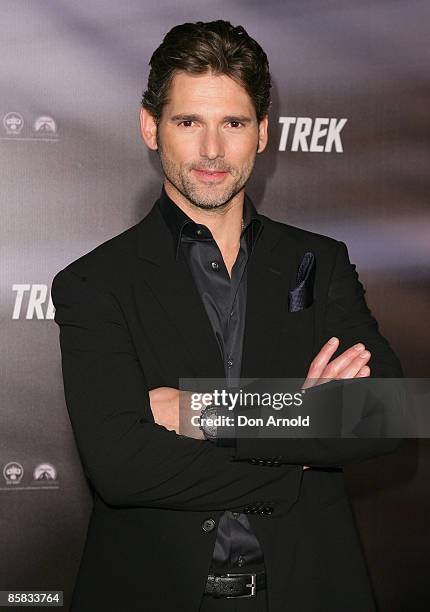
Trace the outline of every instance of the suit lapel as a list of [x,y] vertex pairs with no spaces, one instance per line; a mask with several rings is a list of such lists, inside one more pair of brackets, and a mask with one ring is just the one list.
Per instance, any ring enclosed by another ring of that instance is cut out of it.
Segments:
[[148,287],[176,329],[187,365],[183,371],[190,372],[197,378],[211,377],[220,378],[224,377],[224,367],[221,354],[206,311],[186,262],[182,258],[175,259],[172,237],[162,217],[159,208],[155,205],[139,225],[138,238],[138,254],[141,266],[137,283],[137,292],[141,297],[141,309],[145,311],[145,295]]
[[[184,371],[192,372],[196,378],[223,378],[225,374],[221,354],[209,319],[187,264],[182,258],[175,259],[172,237],[157,206],[156,204],[138,226],[138,255],[141,267],[136,279],[136,291],[141,311],[145,313],[145,297],[149,289],[176,329],[187,365]],[[278,226],[262,215],[258,215],[263,222],[263,229],[248,263],[247,278],[247,300],[241,377],[269,376],[271,360],[279,339],[281,326],[288,326],[288,290],[293,287],[298,264],[298,254],[295,240],[285,241],[280,256],[274,248],[283,234]]]

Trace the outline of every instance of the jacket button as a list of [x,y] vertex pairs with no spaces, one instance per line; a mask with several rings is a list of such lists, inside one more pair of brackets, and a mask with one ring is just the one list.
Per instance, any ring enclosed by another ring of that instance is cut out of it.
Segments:
[[212,531],[214,529],[215,525],[215,520],[211,518],[204,521],[203,520],[202,527],[203,531],[208,532]]
[[244,513],[247,514],[252,512],[252,506],[250,505],[246,505],[244,508]]
[[270,515],[272,514],[274,510],[273,507],[269,506],[267,506],[264,508],[265,514]]
[[265,460],[260,458],[258,461],[258,464],[263,466],[264,464],[265,466],[266,462]]

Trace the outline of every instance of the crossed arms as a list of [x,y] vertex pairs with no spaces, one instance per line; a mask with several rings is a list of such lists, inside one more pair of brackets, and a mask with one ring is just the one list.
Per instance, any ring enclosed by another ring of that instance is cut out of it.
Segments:
[[[218,447],[206,441],[180,435],[156,422],[152,413],[148,386],[121,309],[112,294],[97,288],[97,281],[81,276],[68,267],[57,274],[53,281],[51,292],[55,308],[55,320],[60,328],[60,341],[65,399],[83,468],[93,487],[106,503],[116,506],[138,506],[168,508],[180,510],[218,510],[233,509],[249,503],[251,494],[272,497],[274,490],[281,491],[291,471],[307,466],[329,466],[360,462],[375,456],[391,452],[399,446],[398,439],[237,439],[237,449]],[[372,357],[371,367],[373,376],[402,377],[401,364],[382,335],[364,300],[364,292],[344,244],[340,241],[329,289],[325,332],[327,338],[338,336],[342,346],[350,347],[359,342],[365,345]],[[253,456],[281,455],[281,466],[275,470],[249,464]]]

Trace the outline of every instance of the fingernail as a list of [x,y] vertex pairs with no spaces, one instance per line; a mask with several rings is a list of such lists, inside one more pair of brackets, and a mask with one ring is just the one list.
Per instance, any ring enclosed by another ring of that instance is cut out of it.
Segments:
[[360,343],[360,344],[355,345],[355,350],[360,351],[364,350],[364,345]]
[[362,358],[366,358],[371,354],[367,351],[365,351],[359,355],[361,359]]
[[328,343],[333,345],[337,343],[338,342],[338,338],[336,337],[332,337],[328,342]]

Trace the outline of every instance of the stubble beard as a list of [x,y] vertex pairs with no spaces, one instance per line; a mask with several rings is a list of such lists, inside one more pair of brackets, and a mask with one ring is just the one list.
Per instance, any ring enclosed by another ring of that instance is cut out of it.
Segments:
[[158,151],[163,172],[168,181],[191,203],[197,207],[206,210],[224,207],[228,204],[235,195],[241,191],[251,176],[254,167],[256,154],[249,159],[248,163],[239,170],[215,164],[199,164],[198,167],[214,171],[228,171],[234,178],[233,182],[225,186],[214,184],[203,185],[198,183],[198,179],[192,177],[192,168],[197,167],[197,163],[180,166],[165,155],[158,138]]

